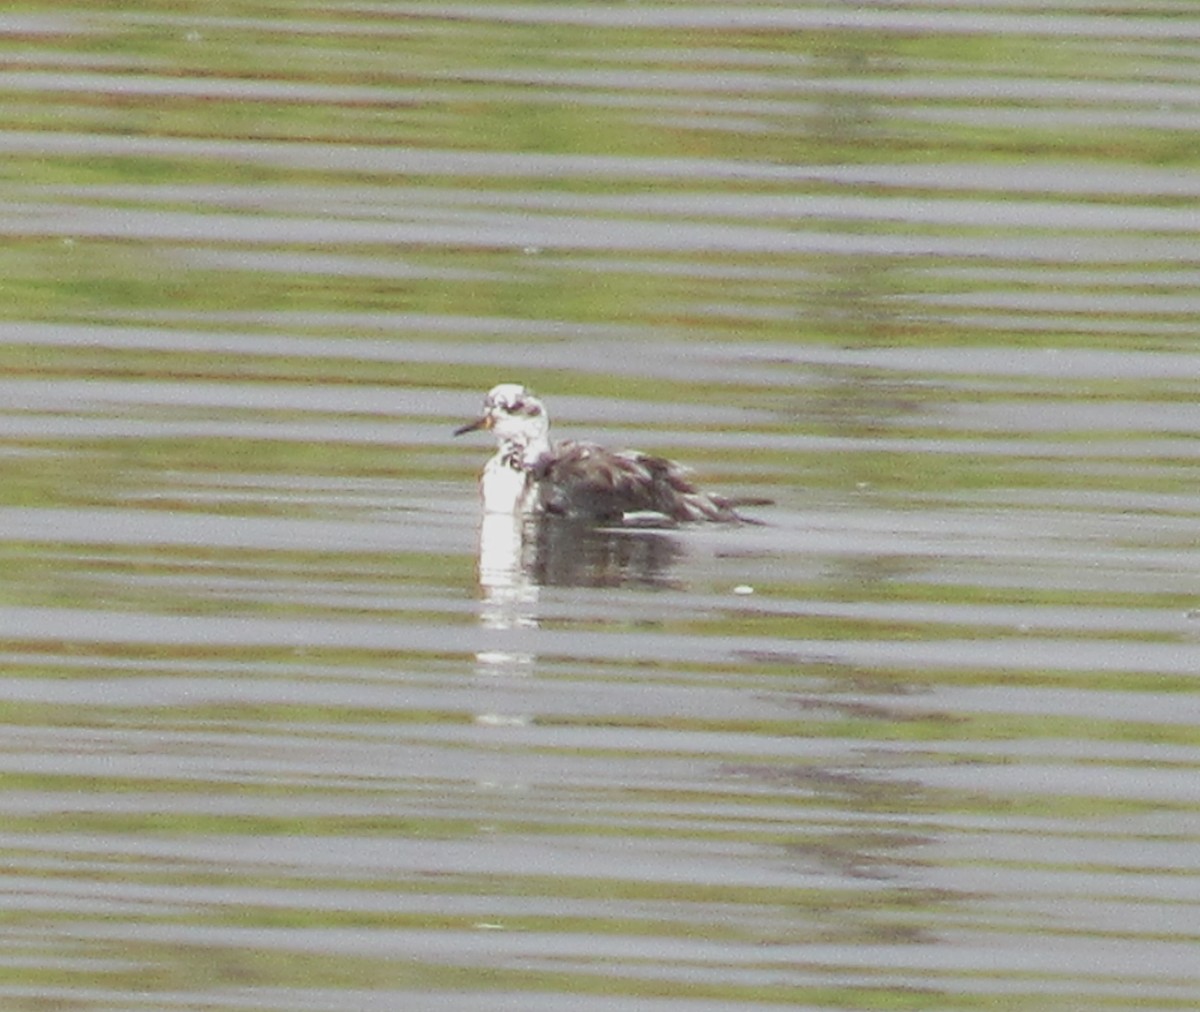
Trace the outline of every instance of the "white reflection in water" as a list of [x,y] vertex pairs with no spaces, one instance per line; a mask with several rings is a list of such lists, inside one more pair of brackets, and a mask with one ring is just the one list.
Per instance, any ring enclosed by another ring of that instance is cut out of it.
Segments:
[[[490,633],[485,648],[475,653],[476,674],[489,677],[526,677],[533,672],[538,656],[528,648],[530,637],[523,636],[515,649],[508,634],[538,628],[541,586],[619,587],[624,585],[673,586],[671,572],[686,553],[678,535],[656,530],[621,528],[606,529],[550,517],[485,512],[480,516],[478,573],[481,595],[479,626]],[[479,713],[476,722],[509,724],[524,719]]]
[[[537,628],[537,610],[539,590],[525,557],[525,525],[521,517],[512,514],[485,512],[481,519],[478,570],[482,599],[479,623],[484,630],[500,631]],[[490,648],[476,653],[477,674],[496,676],[527,675],[533,665],[534,655],[526,651]]]

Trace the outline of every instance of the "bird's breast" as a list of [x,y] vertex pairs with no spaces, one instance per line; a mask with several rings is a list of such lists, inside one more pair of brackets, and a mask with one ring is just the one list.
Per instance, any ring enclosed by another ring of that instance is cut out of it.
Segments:
[[532,482],[527,472],[512,467],[508,461],[498,455],[489,461],[482,474],[480,485],[484,512],[489,513],[501,513],[516,514],[528,512],[531,507]]

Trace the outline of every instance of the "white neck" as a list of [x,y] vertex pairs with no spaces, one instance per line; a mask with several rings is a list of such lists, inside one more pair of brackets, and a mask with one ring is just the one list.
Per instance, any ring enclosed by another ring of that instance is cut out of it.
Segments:
[[541,432],[523,444],[517,443],[512,444],[514,453],[525,468],[532,467],[544,456],[550,452],[551,444],[547,433]]
[[[481,477],[481,490],[484,513],[524,514],[536,510],[536,493],[535,482],[527,470],[544,452],[537,449],[538,443],[526,445],[516,440],[503,440],[499,445],[497,452],[488,462]],[[544,446],[548,449],[549,443],[543,439]]]

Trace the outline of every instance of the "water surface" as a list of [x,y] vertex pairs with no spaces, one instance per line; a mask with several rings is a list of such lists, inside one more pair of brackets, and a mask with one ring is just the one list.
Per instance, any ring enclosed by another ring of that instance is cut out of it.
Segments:
[[[850,8],[840,5],[348,4],[287,10],[254,2],[129,10],[35,5],[0,19],[4,236],[0,654],[3,1006],[15,1009],[527,1009],[1186,1008],[1200,991],[1200,740],[1197,701],[1197,298],[1196,19],[1159,4],[1041,12],[999,1]],[[775,499],[757,525],[595,532],[550,529],[523,541],[481,523],[475,487],[488,439],[451,439],[491,384],[516,378],[545,397],[558,432],[683,458],[713,489]]]

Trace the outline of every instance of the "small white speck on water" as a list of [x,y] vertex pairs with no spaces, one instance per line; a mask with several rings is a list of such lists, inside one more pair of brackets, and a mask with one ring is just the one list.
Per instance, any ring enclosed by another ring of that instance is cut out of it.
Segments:
[[478,725],[492,727],[522,727],[528,725],[529,720],[526,716],[485,713],[474,716],[474,722]]
[[753,595],[755,591],[753,587],[749,585],[742,584],[734,587],[732,592],[736,595],[743,596]]

